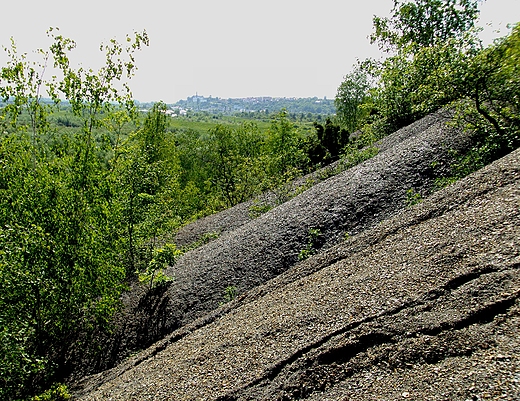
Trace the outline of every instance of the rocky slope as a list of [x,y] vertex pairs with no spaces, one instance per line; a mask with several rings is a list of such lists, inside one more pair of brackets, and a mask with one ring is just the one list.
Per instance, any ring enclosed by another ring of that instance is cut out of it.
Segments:
[[185,254],[176,264],[165,272],[175,278],[171,285],[149,291],[144,287],[136,287],[124,296],[125,309],[117,318],[117,329],[111,339],[103,340],[105,351],[94,366],[98,370],[109,368],[137,350],[145,348],[169,334],[218,308],[224,299],[224,290],[233,285],[241,295],[288,270],[299,262],[299,253],[309,245],[310,230],[319,230],[320,235],[314,242],[314,249],[323,251],[332,247],[348,235],[355,235],[394,215],[407,206],[407,192],[427,195],[434,185],[434,181],[450,161],[450,150],[465,148],[468,143],[467,135],[446,125],[450,118],[449,112],[438,112],[398,131],[379,143],[380,153],[370,160],[319,183],[301,194],[253,220],[246,213],[247,205],[240,205],[230,210],[196,223],[178,235],[178,242],[189,243],[205,233],[221,232],[220,237],[206,245]]
[[[452,115],[446,111],[442,111],[428,116],[384,138],[374,145],[381,154],[393,148],[398,149],[411,145],[407,141],[412,141],[411,146],[422,146],[416,141],[424,135],[429,136],[428,143],[423,145],[434,147],[430,165],[420,163],[415,166],[413,160],[409,161],[401,171],[394,171],[393,175],[403,175],[403,181],[410,179],[406,176],[417,175],[426,178],[441,174],[448,160],[447,150],[462,150],[466,144],[464,134],[456,130],[448,128],[445,124],[450,122]],[[216,214],[205,217],[182,228],[176,233],[175,242],[180,247],[189,245],[201,240],[205,235],[224,234],[231,232],[255,219],[254,206],[267,206],[273,208],[285,202],[288,193],[301,192],[301,188],[322,181],[322,177],[329,177],[335,175],[335,171],[343,170],[341,160],[307,175],[290,184],[281,194],[269,192],[249,201],[242,203]],[[431,186],[432,182],[427,179],[417,185],[415,180],[416,189],[422,189],[425,193]],[[341,176],[329,181],[345,181],[345,177]],[[355,192],[348,195],[353,198],[352,202],[360,203],[355,197]],[[372,182],[368,181],[362,184],[366,187],[371,187]],[[381,201],[381,207],[385,208],[391,206]],[[368,169],[373,169],[372,162],[368,161]],[[432,138],[431,133],[438,134],[438,138]],[[437,165],[436,170],[431,167],[435,161]],[[358,222],[359,228],[363,229],[363,224]],[[399,197],[403,197],[403,193],[399,193]],[[428,157],[428,152],[423,155]],[[340,198],[336,202],[341,203]]]
[[[415,205],[291,268],[215,311],[189,323],[114,369],[88,378],[76,387],[76,397],[83,400],[280,400],[300,399],[319,400],[391,400],[414,399],[443,400],[520,399],[520,150],[504,158]],[[269,232],[261,232],[262,237],[269,237]]]

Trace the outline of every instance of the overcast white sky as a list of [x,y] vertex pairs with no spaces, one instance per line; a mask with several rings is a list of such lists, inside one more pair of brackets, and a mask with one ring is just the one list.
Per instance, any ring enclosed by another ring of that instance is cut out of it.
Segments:
[[[147,30],[151,45],[137,54],[138,73],[130,83],[135,99],[142,102],[163,100],[169,104],[195,94],[224,98],[256,96],[291,97],[334,97],[344,75],[349,72],[356,59],[378,56],[377,46],[369,44],[367,37],[372,32],[372,16],[388,15],[394,0],[173,0],[169,1],[147,0],[139,2],[116,0],[44,0],[6,1],[1,7],[3,17],[0,26],[0,45],[7,46],[11,37],[15,38],[20,52],[29,52],[40,47],[47,48],[50,44],[45,33],[49,27],[59,27],[62,35],[74,39],[78,45],[74,53],[85,68],[98,67],[96,60],[100,60],[99,44],[113,38],[123,41],[128,32]],[[487,0],[481,7],[481,27],[493,21],[493,29],[487,28],[487,39],[494,28],[506,34],[506,24],[520,21],[520,0]],[[0,52],[0,66],[5,64],[5,52]]]

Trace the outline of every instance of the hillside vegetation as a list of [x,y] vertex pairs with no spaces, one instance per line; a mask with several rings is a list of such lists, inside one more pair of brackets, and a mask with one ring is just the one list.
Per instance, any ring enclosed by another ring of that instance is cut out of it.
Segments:
[[[133,399],[152,395],[151,383],[163,389],[153,398],[196,399],[288,399],[308,397],[326,388],[334,399],[334,385],[362,370],[348,367],[358,351],[321,352],[321,346],[375,353],[372,361],[393,360],[429,359],[426,344],[424,354],[403,354],[400,345],[425,343],[431,334],[437,336],[442,355],[460,357],[453,349],[479,330],[504,331],[504,337],[470,346],[466,354],[505,360],[486,353],[486,348],[503,352],[513,364],[499,376],[506,382],[516,369],[511,331],[516,318],[517,219],[517,152],[520,139],[520,25],[515,25],[508,36],[483,49],[474,30],[478,13],[477,0],[396,0],[390,18],[375,18],[372,40],[382,49],[382,59],[360,61],[340,85],[335,102],[337,114],[312,125],[292,119],[285,109],[270,115],[268,122],[245,119],[200,122],[192,128],[173,124],[162,102],[155,103],[146,115],[140,114],[129,87],[139,50],[149,42],[146,32],[136,33],[121,44],[114,40],[100,46],[107,59],[99,71],[72,67],[69,59],[77,44],[55,29],[49,29],[50,48],[37,50],[35,60],[18,53],[14,39],[6,50],[9,59],[0,74],[0,351],[0,398],[8,400],[68,399],[64,383],[110,368],[158,340],[162,342],[108,373],[88,379],[74,391],[88,399]],[[151,369],[156,353],[164,368],[175,372],[175,386],[194,388],[191,393],[162,382],[164,371]],[[462,297],[458,306],[455,292],[484,293],[485,281],[494,282],[484,303]],[[420,325],[407,312],[423,308],[439,316]],[[334,383],[313,377],[306,393],[306,374],[322,375],[334,368]],[[207,364],[183,348],[187,344],[204,351],[207,343]],[[120,380],[132,383],[131,388],[111,379],[135,363],[145,370],[129,370]],[[434,192],[500,159],[497,163],[440,192]],[[477,317],[466,319],[455,311],[467,304]],[[388,330],[362,332],[365,324],[386,326]],[[395,315],[404,318],[394,328],[383,319]],[[389,387],[395,378],[387,372],[379,376]],[[229,336],[233,327],[244,328],[234,341]],[[376,259],[365,258],[362,248],[372,249]],[[166,355],[179,352],[176,365]],[[344,304],[350,292],[360,297]],[[360,359],[360,366],[370,366],[369,359]],[[348,383],[336,393],[347,394]],[[208,387],[199,380],[216,380]],[[441,232],[446,242],[434,239]],[[217,350],[238,350],[228,355]],[[285,277],[298,277],[282,285]]]

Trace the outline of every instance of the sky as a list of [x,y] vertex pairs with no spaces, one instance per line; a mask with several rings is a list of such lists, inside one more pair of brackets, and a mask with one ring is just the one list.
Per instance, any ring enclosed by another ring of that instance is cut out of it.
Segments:
[[[46,31],[51,27],[59,27],[61,35],[76,40],[77,46],[72,57],[85,68],[98,69],[104,57],[98,46],[114,38],[123,42],[127,34],[146,30],[151,44],[136,54],[136,63],[139,69],[130,83],[134,98],[140,102],[161,101],[172,103],[196,94],[224,98],[267,96],[278,97],[305,97],[334,98],[338,86],[356,61],[379,56],[377,45],[371,45],[368,36],[372,33],[372,16],[387,16],[392,8],[393,0],[172,0],[168,1],[148,0],[139,2],[115,0],[27,0],[6,2],[1,8],[3,17],[0,26],[0,45],[9,46],[11,36],[15,39],[19,52],[27,52],[29,58],[36,58],[33,50],[50,46]],[[485,28],[483,39],[488,42],[507,33],[507,24],[520,21],[520,0],[487,0],[482,4],[479,25]],[[5,52],[0,51],[0,65],[5,65],[6,59]]]

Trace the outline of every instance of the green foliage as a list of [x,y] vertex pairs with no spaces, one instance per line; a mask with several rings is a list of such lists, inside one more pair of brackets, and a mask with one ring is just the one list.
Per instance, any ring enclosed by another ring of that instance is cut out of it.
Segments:
[[282,188],[293,178],[300,175],[303,170],[308,168],[309,162],[307,155],[307,132],[299,129],[288,117],[287,113],[283,111],[272,118],[271,123],[267,129],[261,130],[258,124],[248,121],[243,121],[239,124],[216,123],[208,132],[203,133],[188,129],[176,131],[174,135],[180,161],[179,184],[184,192],[188,187],[197,194],[185,199],[199,199],[193,201],[193,208],[198,210],[198,216],[217,211],[252,198],[268,189],[275,190]]
[[308,232],[308,241],[306,247],[299,252],[298,257],[300,261],[307,259],[311,256],[315,254],[319,245],[320,241],[319,241],[321,234],[321,230],[311,228]]
[[69,400],[71,397],[69,393],[66,385],[62,384],[54,384],[50,389],[39,395],[33,397],[30,401],[60,401]]
[[[386,135],[451,102],[465,95],[459,86],[450,81],[464,69],[470,59],[478,52],[480,45],[473,29],[478,13],[477,0],[424,0],[402,1],[395,0],[391,18],[374,17],[374,32],[371,37],[372,42],[377,42],[381,48],[389,54],[383,61],[367,60],[358,64],[352,73],[346,76],[338,91],[338,108],[343,103],[350,106],[346,111],[339,112],[340,120],[347,127],[347,121],[356,121],[348,126],[372,130]],[[342,115],[350,116],[350,120]]]
[[[116,225],[106,197],[106,185],[78,186],[78,175],[85,178],[85,171],[76,169],[75,158],[70,156],[50,160],[33,157],[33,149],[26,139],[18,141],[11,137],[2,142],[0,149],[0,160],[7,173],[3,177],[0,193],[0,250],[2,248],[0,278],[0,317],[9,331],[11,338],[20,348],[10,348],[5,357],[12,360],[20,353],[26,353],[28,357],[19,360],[24,376],[10,375],[5,380],[29,378],[43,365],[48,371],[50,362],[61,363],[57,357],[64,354],[80,332],[97,325],[105,325],[117,305],[124,273],[115,263],[117,255]],[[97,164],[93,161],[89,165],[88,181],[95,180]]]
[[262,191],[266,178],[266,159],[262,154],[262,139],[255,124],[251,123],[245,123],[235,128],[222,125],[218,125],[210,131],[208,157],[207,161],[210,168],[208,172],[209,180],[220,192],[220,199],[227,208],[243,201]]
[[407,190],[406,195],[406,204],[409,208],[410,207],[421,202],[422,202],[423,199],[421,193],[417,192],[416,191],[415,189],[411,188]]
[[176,221],[178,214],[183,213],[184,208],[191,209],[180,198],[180,185],[177,178],[179,174],[180,165],[173,137],[167,135],[168,131],[168,119],[164,113],[165,107],[164,103],[158,103],[147,113],[142,127],[129,137],[124,147],[124,152],[119,157],[117,168],[117,188],[119,206],[123,219],[124,237],[122,238],[126,247],[125,260],[126,268],[129,275],[138,270],[148,269],[150,256],[146,249],[150,240],[171,229],[170,224]]
[[455,176],[451,176],[453,177],[437,177],[434,182],[435,186],[435,189],[441,189],[450,185],[457,181],[458,178]]
[[274,186],[277,187],[293,179],[297,176],[301,174],[302,169],[308,164],[308,160],[307,156],[303,150],[303,145],[295,125],[289,119],[286,110],[283,110],[273,118],[266,142],[266,149],[269,155],[271,155],[268,166],[269,176],[274,180]]
[[325,165],[337,160],[349,141],[349,135],[348,131],[333,123],[331,119],[327,118],[324,126],[315,122],[314,125],[317,136],[317,141],[309,145],[307,152],[311,165]]
[[[391,16],[387,18],[374,17],[374,32],[370,39],[387,52],[388,57],[382,61],[368,60],[358,64],[354,72],[347,76],[338,91],[338,109],[344,101],[351,106],[347,115],[354,116],[357,109],[364,112],[358,125],[365,134],[370,134],[377,138],[392,132],[441,107],[449,106],[458,110],[457,122],[459,126],[473,132],[474,145],[469,151],[459,156],[452,167],[454,176],[461,177],[485,165],[518,147],[520,142],[519,105],[520,84],[518,80],[520,60],[520,30],[517,24],[509,35],[483,50],[474,28],[478,12],[478,0],[423,0],[403,1],[395,0]],[[364,82],[372,82],[365,98],[351,94],[365,91]],[[451,182],[454,177],[440,177],[437,182],[441,185]],[[347,127],[347,119],[342,116],[343,110],[338,116],[343,125]],[[344,154],[356,154],[351,147]]]
[[146,271],[142,272],[139,272],[139,282],[150,283],[150,288],[157,286],[163,285],[173,280],[173,278],[164,274],[164,269],[169,266],[171,266],[176,262],[177,258],[181,256],[183,252],[177,248],[175,244],[166,243],[163,247],[154,249],[152,258],[149,262]]
[[458,38],[473,27],[479,14],[478,7],[478,0],[394,0],[391,18],[374,17],[374,25],[375,31],[371,36],[371,41],[378,43],[381,49],[388,51],[398,49],[410,48],[413,52],[419,48],[439,45],[450,39]]
[[379,83],[376,89],[372,89],[371,106],[374,114],[365,120],[371,125],[373,130],[386,134],[393,132],[425,115],[434,111],[465,95],[462,88],[454,82],[467,67],[471,59],[478,51],[479,44],[472,35],[467,35],[460,39],[449,39],[437,45],[418,48],[412,53],[403,50],[379,63],[372,62],[364,64],[368,72],[375,77]]
[[345,147],[341,156],[340,168],[343,170],[353,167],[373,157],[379,153],[379,149],[373,145],[377,140],[381,139],[381,136],[375,134],[372,129],[366,129],[349,142],[349,144]]
[[[520,30],[517,24],[508,36],[499,40],[488,48],[477,50],[475,46],[470,46],[468,51],[450,56],[450,61],[439,67],[436,73],[417,91],[422,96],[417,98],[419,108],[428,106],[428,99],[442,98],[454,101],[452,105],[457,111],[455,122],[460,128],[466,129],[473,133],[473,146],[463,154],[456,155],[456,161],[452,166],[454,176],[439,180],[439,185],[445,184],[470,173],[505,155],[519,146],[520,139],[520,83],[519,79],[520,43]],[[445,53],[450,49],[446,48]]]
[[359,64],[353,71],[345,76],[337,91],[335,102],[337,118],[341,125],[350,133],[355,131],[360,128],[360,124],[367,116],[367,108],[363,106],[368,103],[370,86],[368,75]]
[[272,205],[265,203],[260,203],[260,202],[256,200],[255,199],[253,203],[249,208],[249,216],[252,220],[258,217],[272,209],[273,207]]
[[[36,55],[42,58],[42,62],[30,62],[26,55],[18,55],[14,41],[7,50],[9,61],[1,71],[0,93],[6,106],[1,109],[0,167],[0,308],[2,361],[4,366],[0,369],[0,398],[8,400],[26,397],[47,386],[64,365],[68,350],[76,344],[81,335],[96,329],[108,329],[108,323],[119,303],[120,292],[124,288],[125,272],[118,260],[122,250],[120,238],[121,216],[116,192],[117,178],[114,167],[118,150],[115,143],[98,135],[110,115],[120,110],[130,114],[129,91],[122,94],[112,85],[122,78],[123,70],[129,76],[133,74],[133,53],[146,36],[136,34],[136,42],[128,37],[126,53],[115,40],[103,48],[106,52],[106,64],[99,72],[72,70],[67,53],[75,47],[74,42],[54,34],[55,30],[51,30],[52,44],[49,51],[37,50]],[[51,113],[57,112],[61,98],[65,98],[81,127],[79,132],[59,131],[51,125]],[[45,79],[44,72],[50,60],[62,72],[62,78]],[[54,102],[43,102],[41,94],[45,88]],[[42,396],[57,398],[62,390]],[[130,61],[123,61],[123,54],[127,55]]]
[[3,399],[9,399],[12,394],[22,393],[23,389],[23,383],[27,382],[31,377],[45,369],[45,362],[41,359],[31,353],[31,339],[34,334],[28,323],[20,319],[17,320],[3,317],[0,320],[1,329],[0,334],[0,353],[2,356],[0,368],[0,397]]
[[224,292],[224,302],[222,303],[227,303],[232,301],[236,298],[237,294],[237,288],[234,286],[227,286]]
[[178,257],[183,253],[177,248],[175,244],[166,243],[163,247],[155,250],[154,255],[154,259],[157,263],[165,265],[173,265]]
[[472,58],[471,63],[457,78],[454,82],[459,85],[469,101],[458,103],[459,117],[459,123],[475,132],[474,139],[474,145],[470,152],[459,159],[458,174],[463,175],[509,153],[520,145],[520,24],[516,24],[510,35],[498,41]]

